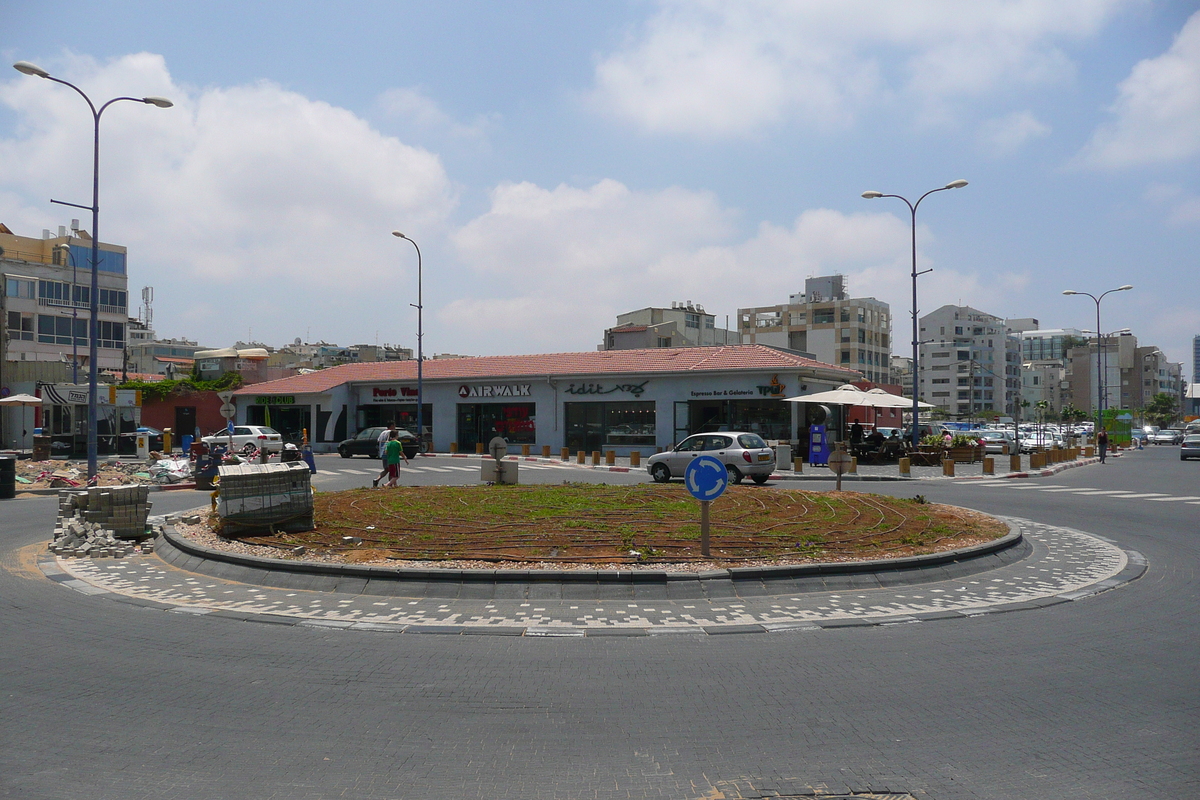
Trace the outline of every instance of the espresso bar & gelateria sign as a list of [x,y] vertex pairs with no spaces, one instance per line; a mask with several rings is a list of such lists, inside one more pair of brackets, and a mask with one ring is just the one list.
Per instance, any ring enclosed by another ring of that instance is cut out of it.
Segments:
[[295,405],[295,397],[288,395],[279,395],[277,396],[255,396],[255,405]]

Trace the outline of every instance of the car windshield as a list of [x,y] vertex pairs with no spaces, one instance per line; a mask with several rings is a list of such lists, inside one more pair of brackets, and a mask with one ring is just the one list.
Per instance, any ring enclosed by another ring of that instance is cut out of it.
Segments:
[[279,435],[278,431],[270,427],[260,427],[259,429],[260,433],[270,435]]
[[767,448],[766,442],[757,434],[748,433],[738,436],[738,442],[744,449],[750,449]]

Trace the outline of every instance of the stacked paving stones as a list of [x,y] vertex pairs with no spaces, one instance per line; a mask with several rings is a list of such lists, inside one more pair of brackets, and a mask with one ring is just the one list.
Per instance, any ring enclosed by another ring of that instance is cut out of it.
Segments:
[[[148,499],[149,487],[144,484],[109,487],[94,487],[81,491],[61,491],[59,497],[59,510],[54,537],[49,549],[59,555],[84,557],[125,556],[133,552],[135,544],[127,540],[146,538],[148,513],[151,505]],[[140,548],[146,552],[152,549],[153,545],[148,541]]]
[[294,531],[304,531],[313,529],[313,499],[308,465],[302,462],[274,464],[245,464],[221,466],[218,508],[226,532],[234,532],[244,529],[268,529]]

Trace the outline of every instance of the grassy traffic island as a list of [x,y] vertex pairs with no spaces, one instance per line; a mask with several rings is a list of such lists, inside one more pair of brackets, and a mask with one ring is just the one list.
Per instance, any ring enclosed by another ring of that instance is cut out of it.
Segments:
[[691,570],[783,564],[847,562],[910,556],[954,550],[998,539],[1009,531],[1004,523],[987,515],[962,508],[865,493],[763,489],[733,485],[711,505],[711,559],[700,554],[700,506],[681,485],[554,485],[441,487],[407,487],[381,490],[361,489],[315,494],[315,529],[305,532],[221,537],[219,517],[209,516],[182,533],[216,547],[276,558],[413,567],[540,569],[654,569]]

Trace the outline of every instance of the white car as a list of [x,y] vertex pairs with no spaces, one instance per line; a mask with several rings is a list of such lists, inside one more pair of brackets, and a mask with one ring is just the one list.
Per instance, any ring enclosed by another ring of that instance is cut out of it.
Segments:
[[690,435],[672,449],[652,456],[647,460],[647,470],[655,481],[664,483],[674,478],[682,478],[691,460],[702,455],[713,456],[725,463],[730,483],[740,483],[745,476],[751,477],[756,484],[764,484],[775,469],[775,452],[757,433],[727,431]]
[[[283,442],[282,435],[273,428],[264,426],[235,426],[232,436],[232,446],[234,451],[247,451],[254,449],[265,450],[269,452],[281,452],[283,448]],[[226,430],[202,437],[201,441],[211,449],[214,445],[229,446],[231,436]]]
[[1012,431],[1002,430],[979,430],[971,433],[984,442],[985,453],[996,454],[1004,453],[1004,444],[1008,445],[1010,453],[1016,453],[1016,447]]

